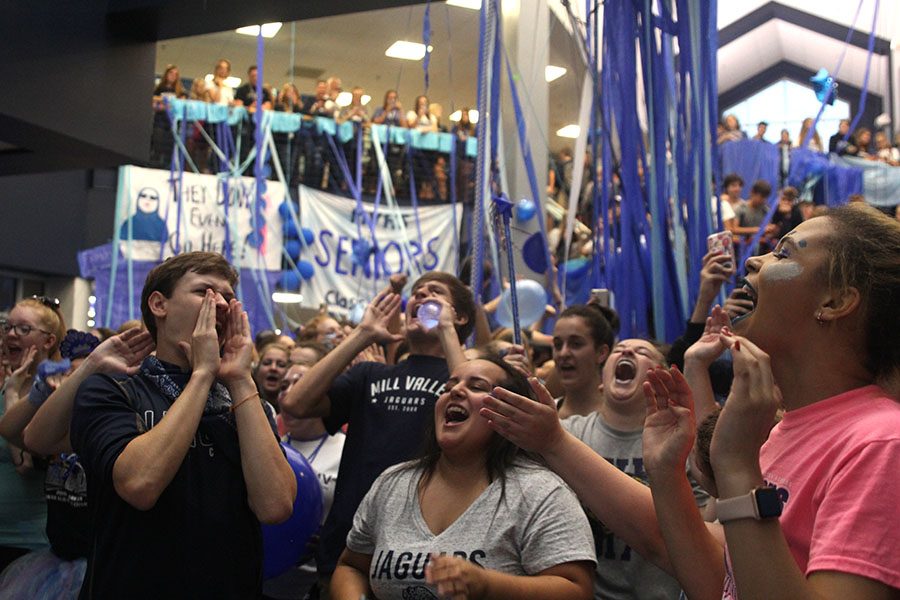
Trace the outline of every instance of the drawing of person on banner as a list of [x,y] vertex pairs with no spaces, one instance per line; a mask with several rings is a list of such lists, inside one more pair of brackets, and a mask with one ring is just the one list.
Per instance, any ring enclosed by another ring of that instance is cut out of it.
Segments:
[[151,187],[144,187],[137,193],[135,213],[122,223],[119,236],[124,239],[128,239],[130,230],[132,240],[144,240],[162,242],[168,238],[168,232],[165,220],[159,215],[160,195],[156,189]]

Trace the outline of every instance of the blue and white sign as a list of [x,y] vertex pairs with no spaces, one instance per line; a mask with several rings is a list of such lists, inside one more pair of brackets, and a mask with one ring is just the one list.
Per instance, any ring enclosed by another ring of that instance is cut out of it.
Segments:
[[[391,274],[407,272],[411,283],[422,273],[434,270],[454,272],[456,266],[453,225],[462,221],[462,205],[456,204],[457,215],[454,222],[452,205],[421,207],[416,211],[410,207],[379,207],[377,214],[372,203],[361,203],[366,217],[360,229],[357,225],[357,203],[353,200],[301,186],[299,195],[303,226],[315,232],[315,242],[301,252],[301,258],[314,264],[315,274],[303,287],[304,305],[314,307],[326,302],[330,309],[340,313],[348,311],[358,300],[369,301],[377,291],[385,287]],[[374,244],[369,222],[374,226]],[[365,243],[359,244],[360,232]],[[357,248],[354,256],[354,241]]]

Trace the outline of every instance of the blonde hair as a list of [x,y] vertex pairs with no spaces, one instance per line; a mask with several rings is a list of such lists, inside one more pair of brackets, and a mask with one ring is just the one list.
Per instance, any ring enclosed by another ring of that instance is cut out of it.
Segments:
[[59,346],[66,334],[67,330],[65,321],[58,309],[52,308],[37,298],[27,298],[17,302],[16,307],[30,308],[36,312],[41,326],[52,334],[55,338],[55,342],[47,352],[47,357],[53,360],[60,360]]

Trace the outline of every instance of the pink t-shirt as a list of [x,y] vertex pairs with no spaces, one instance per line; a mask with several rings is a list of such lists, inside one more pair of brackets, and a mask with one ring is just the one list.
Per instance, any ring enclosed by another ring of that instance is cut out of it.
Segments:
[[[900,588],[900,470],[900,405],[877,386],[872,384],[786,413],[761,449],[760,466],[766,483],[777,488],[784,502],[780,524],[793,556],[800,568],[807,576],[815,571],[830,570],[867,577]],[[728,564],[724,598],[737,597]]]

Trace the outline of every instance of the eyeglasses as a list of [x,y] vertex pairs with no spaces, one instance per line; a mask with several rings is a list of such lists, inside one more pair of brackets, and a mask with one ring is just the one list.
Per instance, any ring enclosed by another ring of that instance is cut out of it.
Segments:
[[4,322],[0,324],[0,333],[6,336],[9,332],[14,330],[16,334],[21,337],[27,337],[32,331],[36,330],[48,335],[52,333],[26,324],[13,324],[6,322]]
[[58,311],[60,307],[60,300],[57,298],[53,298],[46,296],[34,295],[30,298],[39,302],[45,306],[53,310]]

